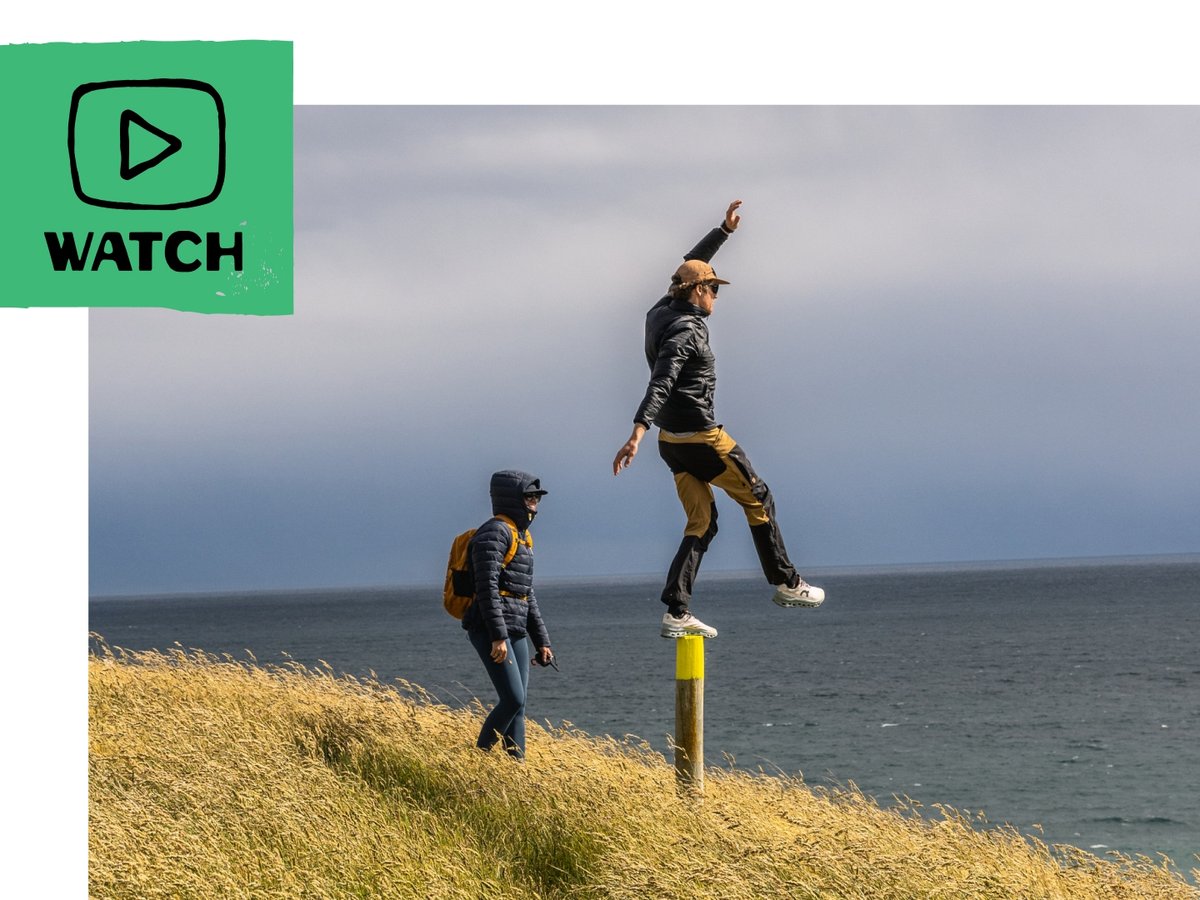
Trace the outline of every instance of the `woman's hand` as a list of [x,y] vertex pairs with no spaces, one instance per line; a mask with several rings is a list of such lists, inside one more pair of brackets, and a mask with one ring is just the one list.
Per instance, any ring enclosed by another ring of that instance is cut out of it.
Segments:
[[497,640],[492,642],[491,654],[490,655],[492,660],[497,663],[503,663],[507,659],[508,653],[507,640]]

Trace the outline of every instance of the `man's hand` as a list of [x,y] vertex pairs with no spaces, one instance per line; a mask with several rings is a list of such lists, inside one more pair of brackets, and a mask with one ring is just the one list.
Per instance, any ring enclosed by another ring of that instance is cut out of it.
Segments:
[[740,223],[740,216],[735,213],[742,203],[742,200],[735,200],[729,206],[725,215],[725,226],[727,231],[731,232],[735,231]]
[[636,456],[640,442],[646,431],[646,427],[640,423],[636,423],[629,439],[619,450],[613,462],[613,473],[615,477],[621,470],[629,466]]

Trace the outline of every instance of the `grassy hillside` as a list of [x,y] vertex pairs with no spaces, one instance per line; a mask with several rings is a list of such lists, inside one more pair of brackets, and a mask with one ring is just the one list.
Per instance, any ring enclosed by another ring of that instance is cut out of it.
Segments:
[[1200,893],[1162,865],[1146,860],[1102,859],[1074,849],[1055,850],[1008,830],[976,829],[953,810],[882,809],[860,794],[816,790],[797,780],[710,769],[702,804],[675,795],[673,767],[652,749],[529,725],[527,764],[473,748],[481,711],[455,711],[435,704],[410,685],[397,688],[333,677],[331,672],[259,667],[197,654],[127,654],[104,649],[89,660],[89,741],[90,891],[93,898],[540,898],[563,897],[633,898],[686,897],[755,898],[1199,898]]

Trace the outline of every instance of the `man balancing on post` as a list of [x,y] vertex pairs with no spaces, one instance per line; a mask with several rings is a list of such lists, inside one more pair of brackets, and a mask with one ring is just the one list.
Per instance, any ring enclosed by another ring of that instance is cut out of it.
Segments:
[[722,224],[707,234],[690,252],[672,277],[668,293],[646,313],[645,354],[652,373],[645,395],[634,417],[634,430],[613,461],[614,476],[634,461],[642,438],[653,423],[659,426],[658,451],[672,473],[687,519],[684,537],[673,560],[661,598],[668,608],[662,620],[661,636],[672,639],[692,634],[715,638],[717,631],[690,614],[689,605],[694,581],[705,552],[717,531],[717,511],[711,485],[721,488],[743,508],[764,573],[769,583],[777,586],[772,600],[782,607],[817,607],[824,601],[824,590],[805,583],[789,560],[780,534],[771,493],[754,471],[743,449],[724,431],[714,418],[715,358],[709,347],[707,320],[714,307],[719,287],[730,283],[717,277],[709,261],[740,224],[740,199],[730,203]]

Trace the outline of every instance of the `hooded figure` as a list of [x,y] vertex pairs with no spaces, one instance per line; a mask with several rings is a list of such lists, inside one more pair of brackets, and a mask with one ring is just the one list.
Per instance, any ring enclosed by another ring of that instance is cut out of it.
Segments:
[[526,496],[533,495],[540,497],[549,493],[540,487],[540,479],[527,473],[515,470],[504,470],[493,474],[489,485],[493,515],[505,515],[512,519],[520,531],[526,530],[536,514],[536,510],[528,510],[526,503]]
[[[463,617],[463,627],[480,656],[499,695],[499,701],[485,721],[476,745],[486,750],[503,737],[505,749],[513,756],[523,757],[525,742],[524,711],[532,642],[535,661],[547,666],[553,656],[533,588],[533,544],[528,528],[545,493],[538,478],[523,471],[505,470],[494,473],[489,486],[494,516],[478,528],[470,543],[470,557],[476,592],[474,600]],[[513,547],[515,526],[516,549],[507,566],[503,560]]]

